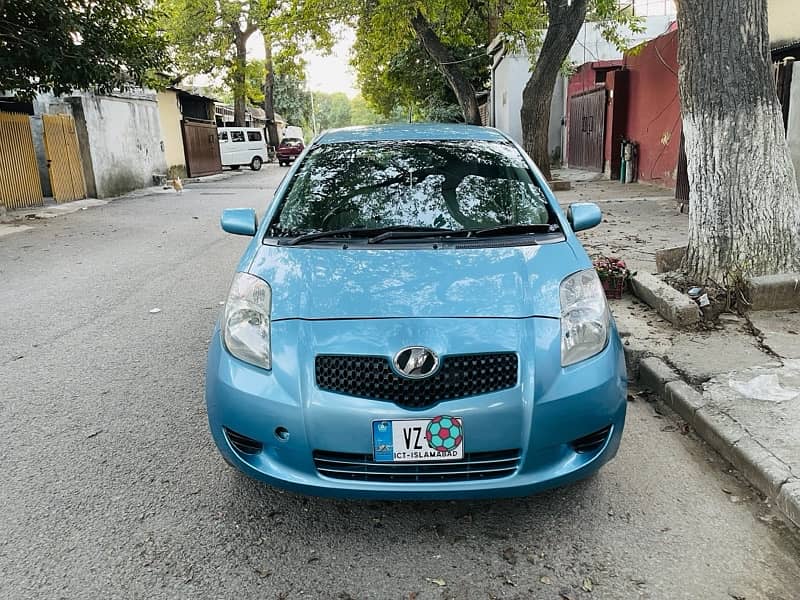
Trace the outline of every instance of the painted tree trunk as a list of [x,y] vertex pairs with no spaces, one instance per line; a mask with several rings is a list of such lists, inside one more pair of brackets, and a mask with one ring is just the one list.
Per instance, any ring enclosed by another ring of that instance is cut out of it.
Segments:
[[241,127],[245,126],[246,104],[246,73],[247,53],[246,46],[247,38],[243,32],[237,31],[235,43],[236,53],[233,77],[234,83],[233,87],[234,99],[234,126]]
[[787,142],[771,69],[767,17],[767,0],[681,0],[679,7],[679,79],[690,191],[690,214],[686,270],[698,283],[712,282],[726,287],[738,285],[747,276],[797,271],[800,267],[800,196]]
[[453,91],[458,101],[466,123],[477,125],[482,124],[474,87],[456,62],[453,54],[441,41],[420,11],[410,22],[419,41],[427,53],[435,63]]
[[277,148],[279,142],[279,138],[277,126],[275,119],[274,100],[274,89],[275,81],[272,43],[268,36],[264,34],[265,62],[265,67],[266,71],[264,89],[264,106],[265,116],[267,123],[267,131],[269,139],[269,144]]
[[586,17],[588,0],[547,0],[549,25],[533,72],[523,91],[522,107],[520,111],[523,135],[523,146],[547,179],[551,179],[550,160],[548,148],[548,137],[551,107],[553,92],[559,71],[564,63]]

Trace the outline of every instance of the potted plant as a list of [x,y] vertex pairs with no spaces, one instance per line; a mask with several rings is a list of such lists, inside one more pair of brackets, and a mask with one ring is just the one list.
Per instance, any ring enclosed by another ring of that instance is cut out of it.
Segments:
[[593,265],[600,279],[608,299],[620,299],[625,290],[627,281],[631,274],[623,260],[615,257],[605,256],[597,256],[593,261]]

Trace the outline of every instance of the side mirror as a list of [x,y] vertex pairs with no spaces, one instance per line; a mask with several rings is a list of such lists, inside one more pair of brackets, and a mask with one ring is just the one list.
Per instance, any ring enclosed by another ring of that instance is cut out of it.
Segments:
[[590,229],[598,225],[602,219],[602,214],[600,209],[595,203],[574,203],[569,206],[567,214],[567,218],[574,232]]
[[235,209],[225,209],[222,214],[220,221],[221,228],[226,232],[237,235],[254,236],[257,230],[257,218],[255,210],[251,208],[239,208]]

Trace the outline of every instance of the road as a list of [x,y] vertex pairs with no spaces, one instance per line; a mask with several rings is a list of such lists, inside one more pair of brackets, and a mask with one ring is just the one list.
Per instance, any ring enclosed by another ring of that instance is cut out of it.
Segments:
[[0,408],[4,442],[0,448],[0,598],[46,598],[417,598],[508,598],[797,599],[800,595],[800,538],[708,448],[641,397],[630,403],[629,419],[619,457],[591,480],[526,499],[486,502],[354,502],[308,498],[272,489],[242,477],[219,459],[208,432],[203,396],[205,355],[211,331],[246,239],[223,234],[217,226],[221,208],[235,206],[265,207],[284,171],[270,165],[259,174],[244,172],[224,181],[187,186],[185,193],[123,199],[56,219],[32,222],[32,230],[0,238]]

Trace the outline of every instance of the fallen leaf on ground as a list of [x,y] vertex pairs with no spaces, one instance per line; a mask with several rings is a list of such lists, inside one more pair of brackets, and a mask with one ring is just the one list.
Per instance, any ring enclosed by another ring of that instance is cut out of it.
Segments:
[[587,577],[583,580],[582,589],[587,592],[592,592],[593,588],[593,583],[591,579]]
[[551,585],[552,581],[549,576],[545,575],[544,575],[540,577],[540,582],[546,585]]
[[426,578],[427,581],[431,583],[441,587],[446,586],[446,581],[440,578]]
[[151,314],[156,314],[162,312],[160,308],[153,308],[149,311],[150,313]]

